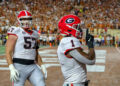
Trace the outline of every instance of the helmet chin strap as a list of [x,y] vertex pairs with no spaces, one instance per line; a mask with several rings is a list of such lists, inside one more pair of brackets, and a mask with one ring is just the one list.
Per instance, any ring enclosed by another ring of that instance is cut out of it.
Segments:
[[[76,37],[78,38],[82,38],[82,31],[81,33],[78,29],[76,32]],[[79,34],[78,35],[78,33],[79,33]]]
[[24,28],[23,26],[23,29],[28,30],[31,28]]
[[23,29],[28,32],[32,32],[32,30],[28,28],[29,29]]

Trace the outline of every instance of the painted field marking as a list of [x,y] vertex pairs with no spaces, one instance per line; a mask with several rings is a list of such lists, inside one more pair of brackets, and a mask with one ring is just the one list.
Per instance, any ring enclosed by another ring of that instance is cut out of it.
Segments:
[[[106,57],[106,51],[104,50],[95,50],[96,56],[96,63],[105,63]],[[87,65],[87,71],[90,72],[104,72],[105,70],[105,65]],[[60,66],[60,65],[59,63],[58,58],[42,58],[43,62],[51,62],[49,64],[47,63],[45,64],[47,68],[55,66]],[[49,49],[47,50],[39,51],[39,54],[42,56],[47,56],[45,57],[50,56],[58,57],[57,56],[57,54],[50,54],[51,52],[55,52],[57,51],[53,49]],[[5,59],[0,59],[0,65],[7,65],[7,63]],[[9,68],[7,67],[0,67],[0,70],[9,70]],[[58,62],[58,63],[55,64],[54,62]]]
[[45,64],[46,68],[53,67],[59,67],[61,65],[59,64]]
[[57,51],[53,49],[49,49],[47,50],[39,51],[40,56],[47,56],[45,57],[49,56],[50,58],[50,56],[55,57],[58,55],[56,54],[50,54],[51,52],[55,52]]
[[39,51],[39,54],[43,54],[52,52],[56,52],[56,50],[52,49],[49,49],[45,50]]
[[59,62],[58,59],[59,58],[42,58],[42,61],[45,62]]
[[120,49],[116,47],[116,49],[118,52],[119,53],[120,53]]
[[94,66],[87,65],[87,71],[90,72],[104,72],[105,70],[105,66],[97,65],[92,65]]
[[0,65],[7,65],[7,63],[0,63]]
[[[105,64],[106,56],[106,52],[107,54],[106,50],[95,50],[96,56],[96,63],[101,63]],[[105,65],[87,65],[87,68],[88,72],[104,72],[105,70]],[[60,66],[60,64],[54,64],[52,63],[54,62],[58,62],[59,63],[58,58],[42,58],[43,60],[43,62],[52,62],[50,64],[46,64],[47,67]],[[43,56],[47,56],[50,55],[46,53],[49,51],[45,52],[45,50]],[[52,54],[49,56],[54,56],[57,54]],[[56,51],[55,50],[55,52],[56,52]],[[86,52],[87,52],[87,51],[86,50]]]
[[[94,66],[87,65],[87,72],[104,72],[105,68],[105,66],[97,65],[92,65]],[[46,68],[53,67],[60,67],[60,64],[45,64]]]
[[9,68],[7,67],[0,67],[0,70],[9,70]]
[[7,63],[6,59],[0,59],[0,65],[7,65]]
[[0,59],[0,63],[6,63],[7,62],[6,59]]
[[105,59],[96,59],[96,63],[105,63]]
[[[59,62],[58,58],[42,58],[42,61],[45,62]],[[96,59],[96,63],[105,63],[105,59]]]
[[56,54],[45,54],[47,55],[43,54],[40,54],[40,56],[44,56],[48,57],[52,56],[50,57],[56,57],[58,55]]

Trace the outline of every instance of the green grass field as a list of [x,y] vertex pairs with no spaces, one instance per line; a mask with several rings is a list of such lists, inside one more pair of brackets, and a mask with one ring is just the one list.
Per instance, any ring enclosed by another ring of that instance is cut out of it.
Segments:
[[5,53],[5,46],[1,46],[0,44],[0,55],[6,54]]
[[[4,55],[5,53],[5,46],[1,45],[0,46],[0,55]],[[40,46],[40,48],[45,48],[50,46]]]

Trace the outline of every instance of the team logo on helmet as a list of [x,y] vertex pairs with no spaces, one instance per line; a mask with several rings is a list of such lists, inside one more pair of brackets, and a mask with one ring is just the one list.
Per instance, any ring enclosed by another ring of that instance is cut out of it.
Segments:
[[74,18],[69,18],[64,22],[69,23],[73,23],[75,21]]

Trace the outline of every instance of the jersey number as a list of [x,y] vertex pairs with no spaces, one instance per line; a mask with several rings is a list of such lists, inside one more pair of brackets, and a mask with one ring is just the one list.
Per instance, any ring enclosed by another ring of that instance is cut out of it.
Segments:
[[73,40],[71,40],[72,46],[73,47],[75,47]]
[[15,29],[13,28],[9,29],[8,28],[8,32],[11,32]]
[[36,47],[36,39],[34,38],[28,37],[24,37],[25,45],[24,43],[24,48],[27,49],[35,49]]

